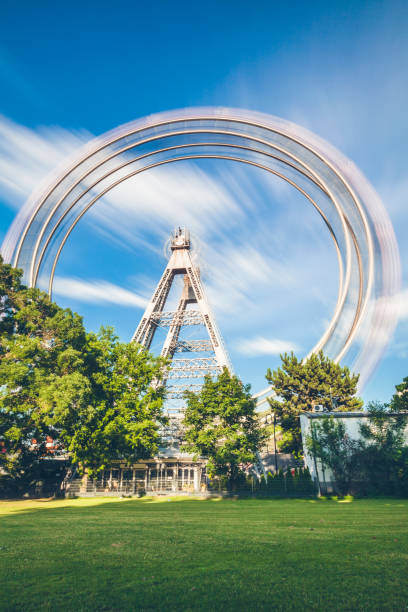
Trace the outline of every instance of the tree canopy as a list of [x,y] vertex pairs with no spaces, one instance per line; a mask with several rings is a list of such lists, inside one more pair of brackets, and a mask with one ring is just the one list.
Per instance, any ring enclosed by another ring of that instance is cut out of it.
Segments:
[[269,369],[266,374],[266,378],[276,394],[277,399],[268,399],[271,408],[276,414],[283,432],[280,450],[293,453],[296,457],[302,455],[302,442],[300,429],[299,416],[302,411],[312,410],[315,405],[322,405],[326,411],[338,410],[343,411],[352,411],[359,410],[363,404],[362,400],[355,396],[359,375],[351,373],[349,368],[340,366],[320,352],[300,361],[293,353],[281,355],[281,366],[273,372]]
[[392,410],[397,411],[408,411],[408,376],[403,379],[403,380],[400,384],[396,385],[396,391],[391,400],[390,406]]
[[208,459],[207,470],[210,477],[223,476],[227,478],[228,483],[231,487],[239,479],[242,472],[242,465],[256,460],[256,453],[264,438],[264,433],[260,427],[255,411],[256,401],[251,397],[250,385],[244,385],[236,376],[230,374],[225,367],[223,371],[215,380],[206,375],[203,387],[199,393],[186,392],[187,403],[183,422],[185,429],[184,435],[186,450]]
[[406,495],[408,491],[408,445],[406,444],[405,431],[408,419],[406,414],[402,412],[394,414],[392,406],[378,402],[370,402],[367,407],[369,419],[360,425],[361,445],[360,463],[363,470],[363,478],[369,488],[369,493],[378,492],[389,494],[395,494],[399,492]]
[[102,328],[98,334],[88,333],[82,364],[78,359],[75,369],[62,375],[53,374],[40,394],[39,409],[45,423],[57,428],[59,436],[74,461],[92,474],[116,459],[131,462],[141,458],[149,458],[158,451],[159,427],[166,422],[162,410],[165,388],[159,384],[163,376],[164,360],[153,356],[140,345],[121,343],[110,328]]
[[342,496],[349,492],[353,476],[356,474],[358,462],[358,451],[360,447],[359,443],[346,435],[346,428],[342,421],[331,416],[325,416],[315,423],[311,422],[312,433],[308,436],[306,441],[308,449],[314,458],[319,459],[324,467],[328,467],[331,470],[335,480],[338,491]]
[[322,465],[331,470],[338,492],[343,495],[347,493],[401,495],[408,495],[408,446],[405,439],[405,434],[408,418],[406,413],[396,413],[391,411],[389,405],[371,401],[367,407],[366,418],[361,420],[358,440],[348,436],[344,422],[332,416],[324,416],[311,422],[312,434],[308,436],[307,443],[308,449],[313,456],[321,461]]
[[93,473],[114,459],[131,460],[152,455],[158,448],[160,424],[165,421],[162,411],[164,388],[161,384],[165,363],[164,359],[154,357],[143,348],[135,344],[121,343],[110,328],[102,329],[98,334],[86,332],[80,316],[51,302],[47,294],[39,290],[25,287],[21,282],[21,272],[5,264],[0,258],[0,465],[16,483],[20,479],[24,487],[36,476],[40,458],[46,454],[47,435],[70,453],[72,460]]

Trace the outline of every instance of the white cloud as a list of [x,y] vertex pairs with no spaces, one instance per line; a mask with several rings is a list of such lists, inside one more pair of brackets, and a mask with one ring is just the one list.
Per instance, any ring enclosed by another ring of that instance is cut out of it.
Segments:
[[379,192],[381,193],[383,200],[392,214],[404,220],[406,219],[406,215],[408,199],[408,177],[404,176],[391,177],[393,178],[387,177],[379,187]]
[[145,308],[147,304],[147,300],[143,297],[135,293],[111,283],[97,280],[93,281],[84,281],[79,279],[63,277],[55,277],[53,288],[53,293],[59,296],[69,297],[76,300],[87,303],[109,303],[129,307]]
[[235,345],[236,351],[249,357],[253,357],[265,355],[278,355],[287,352],[296,352],[300,350],[299,346],[294,343],[294,342],[276,339],[270,339],[260,336],[249,339],[242,339],[237,341]]
[[0,114],[0,195],[7,204],[14,208],[19,208],[32,191],[38,188],[41,181],[64,160],[91,138],[91,134],[83,130],[74,132],[58,127],[40,127],[34,130],[16,123]]
[[[168,235],[169,231],[177,225],[187,226],[194,233],[205,239],[212,233],[217,233],[226,222],[232,225],[242,219],[243,213],[234,197],[224,183],[211,176],[192,163],[157,168],[128,179],[109,192],[91,209],[88,218],[93,224],[97,223],[102,228],[108,228],[113,237],[119,236],[133,246],[137,245],[152,246],[145,243],[146,233],[153,232],[162,238],[157,241],[160,245]],[[118,224],[118,214],[123,222]]]
[[251,244],[245,243],[232,244],[224,237],[224,243],[222,247],[217,244],[207,247],[204,252],[205,262],[204,269],[209,271],[208,278],[204,279],[207,287],[210,301],[219,311],[226,314],[230,317],[231,312],[240,313],[244,319],[248,317],[250,312],[263,310],[266,302],[270,300],[271,286],[276,291],[294,284],[295,280],[293,276],[290,263],[282,262],[269,256]]
[[405,288],[396,295],[394,299],[396,308],[399,316],[399,319],[404,320],[408,319],[408,288]]

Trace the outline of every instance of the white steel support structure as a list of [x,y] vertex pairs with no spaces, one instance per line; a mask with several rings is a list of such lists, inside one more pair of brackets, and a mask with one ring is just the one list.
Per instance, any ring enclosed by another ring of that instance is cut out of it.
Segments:
[[[183,228],[179,228],[172,234],[170,243],[171,255],[165,270],[157,286],[132,339],[149,349],[152,343],[156,330],[160,327],[169,329],[160,354],[171,359],[171,368],[168,374],[167,388],[169,399],[181,399],[185,390],[189,389],[195,391],[202,385],[192,382],[192,379],[202,379],[206,374],[217,376],[225,366],[232,373],[232,367],[225,346],[206,298],[198,267],[194,264],[191,254],[191,244],[189,231]],[[184,283],[176,310],[165,312],[164,308],[176,275],[183,275]],[[184,340],[180,337],[183,326],[202,325],[208,334],[206,339]],[[174,358],[175,352],[189,355],[179,358]],[[205,353],[205,356],[191,357],[191,353]],[[172,380],[187,381],[181,384],[173,384]]]
[[[182,401],[185,390],[197,392],[202,387],[197,379],[203,379],[206,374],[217,376],[225,366],[230,373],[234,373],[223,340],[209,306],[200,277],[199,269],[194,263],[191,256],[191,244],[189,231],[180,227],[172,233],[170,241],[171,256],[164,272],[157,286],[132,339],[149,349],[153,341],[156,330],[160,327],[169,328],[160,354],[171,359],[171,368],[167,376],[167,394],[169,399]],[[177,408],[169,411],[170,423],[162,432],[162,439],[166,441],[168,447],[177,447],[182,437],[180,426],[180,417],[183,409],[180,402]],[[183,275],[184,285],[175,311],[165,311],[164,308],[176,275]],[[209,335],[204,339],[186,340],[180,337],[184,326],[203,325]],[[259,476],[266,473],[258,451],[253,469]],[[175,353],[184,353],[182,358],[174,358]],[[190,357],[190,353],[202,355],[198,357]],[[180,384],[174,384],[172,380],[178,380]]]

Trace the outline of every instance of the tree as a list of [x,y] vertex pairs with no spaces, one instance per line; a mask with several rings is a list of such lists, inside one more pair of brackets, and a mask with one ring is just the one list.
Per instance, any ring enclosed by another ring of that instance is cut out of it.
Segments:
[[133,460],[149,456],[157,450],[160,425],[166,421],[162,413],[164,389],[161,383],[166,363],[162,358],[155,358],[143,348],[135,344],[120,343],[111,329],[102,329],[99,334],[86,333],[80,316],[51,302],[48,296],[37,289],[26,288],[21,283],[21,272],[0,261],[0,466],[13,482],[16,493],[27,490],[38,478],[46,451],[47,435],[70,453],[72,460],[93,474],[114,459]]
[[0,257],[0,439],[2,450],[0,457],[0,466],[13,484],[14,490],[17,494],[31,487],[41,476],[41,471],[44,464],[43,458],[47,451],[46,444],[47,436],[55,434],[55,429],[43,421],[39,410],[39,399],[41,391],[47,386],[50,376],[58,375],[80,356],[86,341],[86,334],[80,317],[69,310],[64,310],[51,302],[46,294],[36,289],[29,289],[21,284],[22,272],[4,264]]
[[358,452],[360,448],[359,442],[352,439],[347,435],[345,426],[342,421],[331,416],[324,416],[320,419],[315,424],[313,418],[311,422],[312,432],[307,438],[307,445],[308,449],[315,459],[319,459],[323,466],[330,469],[334,477],[336,486],[340,495],[346,495],[349,491],[352,480],[358,469]]
[[396,392],[392,398],[390,406],[391,410],[399,412],[404,411],[408,412],[408,377],[405,377],[400,385],[396,385]]
[[362,401],[355,396],[359,376],[351,373],[347,367],[342,367],[324,355],[322,351],[302,361],[298,359],[293,353],[281,355],[282,366],[273,372],[269,368],[266,374],[266,378],[271,385],[278,399],[268,398],[271,409],[276,415],[279,420],[282,431],[282,439],[280,443],[280,449],[285,452],[290,452],[297,458],[302,455],[302,443],[299,418],[300,412],[310,410],[316,405],[322,405],[326,411],[352,411],[359,410],[362,406]]
[[236,376],[231,375],[225,367],[223,371],[215,380],[206,375],[203,387],[199,393],[185,392],[187,403],[184,416],[185,436],[185,449],[199,456],[208,457],[207,470],[210,477],[223,476],[227,478],[228,487],[233,488],[242,475],[242,464],[256,461],[256,452],[264,439],[264,435],[255,412],[256,402],[251,396],[250,385],[244,385]]
[[4,264],[1,255],[0,258],[0,333],[2,337],[6,333],[10,333],[13,331],[14,321],[14,315],[17,309],[17,303],[18,297],[22,288],[21,280],[22,274],[21,270],[13,268],[9,265]]
[[351,484],[354,480],[354,489],[361,493],[368,494],[408,495],[408,447],[405,443],[405,430],[408,416],[403,413],[396,414],[390,413],[389,405],[371,401],[367,406],[368,416],[359,426],[360,439],[354,441],[347,435],[345,425],[340,419],[324,416],[313,426],[312,435],[308,436],[307,445],[310,452],[332,471],[339,493],[344,494],[350,491]]
[[405,442],[405,430],[407,423],[408,415],[403,413],[395,414],[390,413],[390,406],[379,402],[370,402],[367,407],[369,414],[369,420],[360,425],[360,433],[362,440],[359,460],[362,473],[362,478],[368,485],[368,492],[375,493],[392,494],[407,493],[407,482],[408,448]]
[[143,347],[134,343],[120,343],[111,328],[101,328],[99,334],[88,334],[83,366],[61,376],[52,376],[40,396],[41,412],[47,424],[59,426],[59,436],[75,463],[92,476],[114,460],[131,462],[153,456],[158,450],[160,426],[168,422],[162,411],[166,388],[161,383],[167,362],[162,358],[156,358]]

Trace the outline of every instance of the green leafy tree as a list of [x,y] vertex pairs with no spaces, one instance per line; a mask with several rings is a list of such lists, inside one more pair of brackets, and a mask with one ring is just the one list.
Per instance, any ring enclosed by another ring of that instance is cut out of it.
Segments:
[[353,477],[357,474],[359,465],[358,455],[360,448],[360,443],[350,438],[346,433],[346,429],[344,424],[341,420],[331,416],[323,416],[321,419],[311,422],[312,430],[312,434],[307,437],[307,446],[312,456],[321,461],[323,467],[330,469],[333,475],[336,487],[340,495],[346,495],[349,491]]
[[186,392],[187,403],[184,416],[185,438],[185,449],[199,456],[204,456],[208,458],[207,470],[210,477],[227,477],[228,487],[233,488],[239,480],[242,472],[242,464],[255,461],[257,451],[263,441],[265,436],[260,426],[255,410],[256,402],[251,396],[250,385],[244,385],[236,376],[231,375],[225,367],[223,371],[215,381],[206,375],[203,387],[199,393]]
[[21,271],[4,264],[0,258],[0,441],[2,449],[0,456],[0,466],[13,485],[16,494],[32,486],[41,476],[41,470],[44,463],[42,459],[47,452],[46,445],[47,435],[55,436],[55,427],[44,422],[39,411],[39,399],[41,392],[47,385],[51,376],[59,374],[74,357],[80,355],[86,342],[86,337],[81,318],[67,309],[63,310],[49,300],[47,295],[36,289],[29,289],[21,284]]
[[87,334],[80,316],[53,303],[45,293],[21,285],[21,272],[0,261],[0,469],[13,484],[16,494],[28,489],[38,480],[46,449],[47,436],[58,442],[60,447],[70,452],[72,460],[92,474],[114,459],[130,460],[150,456],[157,450],[160,425],[165,422],[162,412],[164,389],[161,383],[166,364],[163,359],[154,357],[137,344],[121,344],[110,329],[102,329],[99,334]]
[[362,406],[362,400],[355,396],[359,376],[351,373],[347,367],[342,367],[321,353],[312,355],[303,361],[298,359],[293,353],[281,355],[282,365],[275,371],[268,370],[266,376],[276,395],[276,399],[268,399],[272,411],[277,415],[282,431],[282,437],[280,443],[280,450],[284,452],[290,452],[296,457],[302,457],[302,443],[299,416],[301,412],[310,410],[316,405],[323,405],[326,411],[352,411],[359,410]]
[[52,376],[40,396],[41,415],[47,424],[58,424],[59,436],[75,463],[92,475],[116,459],[129,462],[153,456],[158,451],[159,428],[168,421],[162,411],[165,389],[161,382],[167,361],[153,356],[141,346],[134,343],[120,343],[111,328],[102,328],[99,334],[89,333],[82,366],[77,361],[75,369],[62,376]]
[[396,392],[392,398],[390,406],[391,410],[396,411],[404,411],[408,412],[408,377],[405,377],[400,385],[396,385]]
[[353,440],[347,435],[345,425],[340,419],[325,416],[318,420],[307,441],[309,451],[327,467],[332,471],[340,495],[348,493],[353,482],[354,489],[361,493],[366,494],[408,495],[408,447],[405,442],[405,432],[408,417],[405,413],[392,414],[388,405],[377,402],[370,402],[367,408],[369,417],[360,424],[360,440]]
[[408,494],[406,487],[408,476],[407,470],[408,464],[408,448],[405,441],[405,432],[408,417],[405,413],[390,414],[390,406],[379,402],[372,402],[368,403],[369,420],[360,425],[360,433],[362,440],[359,458],[362,480],[368,484],[368,493],[397,494]]
[[3,263],[2,257],[0,255],[0,335],[9,334],[13,332],[14,324],[14,316],[17,309],[18,300],[22,287],[21,281],[22,273],[21,271]]

